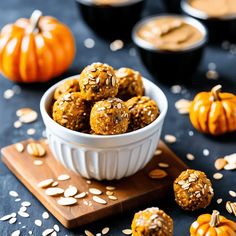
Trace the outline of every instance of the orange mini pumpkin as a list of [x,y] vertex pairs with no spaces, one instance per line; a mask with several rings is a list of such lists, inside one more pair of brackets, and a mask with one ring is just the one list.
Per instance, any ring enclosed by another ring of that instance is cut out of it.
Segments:
[[236,131],[236,96],[231,93],[221,93],[222,85],[217,85],[209,92],[202,92],[196,95],[190,107],[190,118],[191,122],[195,128],[201,132],[210,134],[215,135],[220,135],[229,132]]
[[191,225],[190,230],[190,236],[236,236],[236,223],[220,215],[218,211],[213,211],[213,215],[208,214],[204,214],[199,216],[197,220]]
[[73,35],[67,26],[63,24],[56,19],[50,16],[42,16],[42,14],[39,10],[35,10],[30,19],[20,18],[15,23],[4,26],[0,34],[0,71],[8,78],[17,82],[24,82],[28,83],[33,82],[44,82],[63,73],[72,63],[75,55],[75,44]]

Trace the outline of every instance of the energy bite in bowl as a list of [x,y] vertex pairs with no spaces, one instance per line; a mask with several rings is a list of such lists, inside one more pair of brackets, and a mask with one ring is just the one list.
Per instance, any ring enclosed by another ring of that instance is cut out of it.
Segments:
[[54,99],[57,100],[61,95],[70,92],[68,93],[74,92],[78,92],[80,91],[79,84],[79,78],[77,79],[69,79],[64,82],[59,86],[58,87],[55,91],[54,94]]
[[69,129],[76,131],[82,131],[88,129],[88,122],[90,113],[90,109],[88,103],[82,98],[80,93],[78,92],[74,92],[72,93],[68,93],[61,95],[53,105],[52,114],[53,119],[59,124]]
[[118,91],[118,82],[115,73],[114,69],[110,66],[106,64],[98,63],[94,63],[84,68],[80,76],[79,84],[80,86],[81,95],[85,100],[92,101],[97,101],[111,97],[115,97],[117,95]]
[[144,94],[144,87],[141,74],[139,72],[129,68],[120,68],[115,72],[119,85],[117,97],[125,101],[126,101],[131,98],[137,96],[143,96]]
[[90,123],[92,131],[96,134],[107,135],[121,134],[126,132],[128,128],[129,120],[129,113],[128,108],[124,102],[118,98],[109,98],[109,99],[97,102],[93,107],[91,111],[90,119]]
[[211,182],[207,177],[205,173],[203,172],[191,169],[182,172],[179,177],[175,180],[174,185],[175,200],[177,203],[182,209],[192,211],[197,210],[201,208],[205,208],[210,204],[214,194]]
[[131,229],[132,227],[132,235],[135,236],[173,236],[173,221],[170,216],[169,216],[162,210],[156,207],[151,207],[153,208],[147,208],[146,210],[136,213],[132,222]]
[[159,109],[155,101],[146,96],[137,96],[139,97],[134,97],[130,99],[126,102],[126,104],[129,110],[130,118],[129,131],[133,131],[144,127],[153,122],[159,115],[160,114]]

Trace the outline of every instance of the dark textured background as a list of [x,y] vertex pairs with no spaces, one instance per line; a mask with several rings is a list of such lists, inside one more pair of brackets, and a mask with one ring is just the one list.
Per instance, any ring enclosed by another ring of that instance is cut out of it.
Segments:
[[[163,89],[169,100],[169,109],[164,128],[163,135],[168,133],[176,135],[178,139],[176,144],[171,145],[172,149],[191,167],[205,171],[211,179],[214,172],[214,161],[217,157],[236,152],[236,134],[217,138],[208,137],[194,131],[194,136],[190,137],[187,133],[193,129],[187,117],[179,115],[174,107],[174,102],[183,97],[188,98],[192,98],[196,92],[205,89],[210,89],[215,83],[222,83],[225,90],[235,92],[236,88],[236,57],[228,52],[223,50],[220,46],[209,46],[206,51],[202,64],[192,84],[187,88],[187,92],[183,95],[175,95],[170,92],[170,88],[155,82]],[[134,46],[128,42],[123,50],[115,52],[111,52],[109,48],[109,43],[104,40],[97,38],[89,28],[85,25],[77,11],[74,0],[0,0],[0,27],[23,16],[28,17],[34,9],[38,8],[45,14],[53,15],[70,26],[77,40],[77,56],[71,70],[60,78],[79,73],[84,66],[96,61],[106,62],[117,68],[122,66],[131,67],[139,71],[146,77],[153,80],[151,76],[142,65],[138,57],[129,55],[129,49]],[[59,235],[83,235],[84,229],[89,229],[95,233],[99,232],[104,226],[109,226],[111,230],[109,235],[122,235],[121,230],[125,228],[129,228],[134,212],[133,211],[101,221],[73,231],[69,231],[59,224],[55,218],[51,215],[49,220],[45,220],[41,229],[33,224],[34,220],[40,218],[45,209],[13,175],[9,171],[0,161],[0,216],[13,212],[17,212],[21,202],[14,202],[14,199],[8,195],[9,190],[14,190],[18,192],[22,200],[29,200],[32,204],[28,211],[30,214],[30,218],[23,218],[19,217],[16,224],[10,225],[6,222],[0,222],[0,236],[8,236],[16,229],[26,226],[26,228],[21,229],[22,235],[28,235],[28,231],[32,230],[34,235],[39,236],[44,229],[51,227],[57,222],[60,226],[60,231]],[[0,76],[0,147],[28,138],[26,130],[31,127],[36,128],[37,132],[34,138],[40,138],[44,127],[41,118],[36,123],[17,129],[13,129],[13,122],[17,119],[15,113],[17,109],[25,106],[34,108],[39,112],[39,101],[43,93],[50,85],[21,86],[22,92],[9,100],[3,100],[3,92],[7,89],[12,88],[14,84]],[[146,206],[158,206],[163,209],[174,219],[175,225],[175,236],[185,236],[189,235],[189,226],[199,213],[210,212],[214,209],[220,210],[223,215],[235,220],[236,219],[228,214],[224,208],[225,201],[229,200],[233,200],[228,193],[229,190],[236,190],[236,177],[235,172],[224,172],[224,179],[220,181],[213,181],[215,192],[215,196],[210,207],[202,211],[192,213],[181,211],[174,202],[171,195],[162,202],[156,202]],[[220,81],[210,81],[205,78],[205,74],[210,61],[216,63],[220,77]],[[149,0],[143,15],[148,15],[166,11],[158,1]],[[96,44],[93,49],[88,49],[84,47],[83,42],[88,37],[95,38]],[[188,152],[192,153],[196,156],[196,160],[192,162],[186,161],[185,156]],[[224,199],[224,204],[218,206],[215,201],[220,197]],[[209,149],[210,153],[209,157],[204,157],[203,152],[205,148]],[[144,207],[140,205],[140,209],[135,209],[136,212]],[[55,83],[56,79],[50,83]],[[20,226],[17,222],[21,222]]]

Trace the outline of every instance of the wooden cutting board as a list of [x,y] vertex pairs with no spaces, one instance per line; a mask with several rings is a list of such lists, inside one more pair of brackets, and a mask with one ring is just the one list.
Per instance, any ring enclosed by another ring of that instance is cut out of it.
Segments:
[[[13,173],[58,220],[67,228],[72,228],[93,222],[116,213],[121,213],[125,211],[136,207],[138,211],[139,205],[162,198],[171,190],[173,181],[187,166],[161,141],[158,149],[162,150],[162,154],[153,157],[150,163],[142,170],[133,176],[117,181],[101,182],[92,180],[91,183],[77,174],[67,169],[53,157],[45,139],[40,141],[47,151],[46,157],[38,158],[33,157],[27,153],[26,148],[21,154],[16,150],[15,145],[8,146],[2,149],[3,161]],[[98,204],[92,200],[92,194],[88,194],[86,198],[82,199],[78,199],[78,204],[71,206],[64,206],[58,205],[57,201],[60,197],[50,197],[45,194],[45,190],[37,187],[37,184],[41,181],[50,178],[56,179],[60,174],[68,174],[71,178],[65,181],[59,181],[58,187],[65,189],[70,185],[76,186],[80,192],[88,192],[88,189],[94,187],[103,191],[103,194],[99,196],[107,201],[107,205]],[[154,180],[148,177],[148,173],[152,170],[158,168],[158,162],[163,162],[167,163],[171,166],[165,169],[169,176],[159,180]],[[114,192],[118,200],[110,200],[105,193],[106,191],[106,186],[113,186],[117,189]],[[43,160],[43,165],[37,167],[33,162],[37,159]],[[31,140],[21,142],[25,147]]]

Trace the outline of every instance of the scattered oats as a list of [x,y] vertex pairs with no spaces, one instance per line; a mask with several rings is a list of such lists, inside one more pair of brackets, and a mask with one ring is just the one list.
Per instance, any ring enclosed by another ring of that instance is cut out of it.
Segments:
[[59,178],[56,178],[60,181],[64,181],[70,179],[70,176],[66,174],[63,174],[57,177]]
[[235,197],[236,197],[236,192],[231,190],[229,192],[230,196]]
[[45,191],[45,194],[49,196],[56,196],[64,193],[64,189],[57,187],[49,187],[51,188],[47,188]]
[[27,211],[27,207],[23,206],[19,209],[20,212],[24,212]]
[[56,223],[53,227],[56,232],[59,232],[60,230],[58,225]]
[[192,131],[190,131],[188,132],[189,136],[193,136],[194,134],[194,132]]
[[162,154],[162,150],[158,149],[157,149],[154,154],[156,156],[161,155]]
[[224,201],[222,200],[224,199],[221,198],[217,199],[216,203],[217,201],[217,204],[220,204]]
[[88,230],[85,230],[84,232],[86,236],[94,236],[94,234]]
[[132,234],[132,230],[130,229],[126,229],[122,230],[122,233],[126,235],[131,235]]
[[21,143],[16,143],[15,146],[16,150],[21,153],[24,151],[24,145]]
[[209,156],[210,152],[208,149],[204,149],[203,152],[204,157],[205,156]]
[[161,179],[166,177],[167,176],[167,172],[163,170],[159,169],[155,169],[149,172],[149,177],[153,179]]
[[17,220],[17,218],[13,217],[15,218],[11,218],[9,221],[10,224],[14,224]]
[[212,80],[217,80],[219,77],[219,73],[215,70],[208,70],[206,73],[206,78]]
[[12,231],[11,236],[20,236],[21,231],[19,230],[17,230],[13,232]]
[[215,165],[214,163],[216,169],[219,170],[225,169],[224,168],[227,163],[227,161],[223,158],[219,158],[215,161]]
[[5,221],[15,217],[14,215],[10,214],[8,215],[6,215],[0,218],[0,221]]
[[11,99],[14,95],[14,91],[12,89],[8,89],[4,91],[3,97],[6,99]]
[[178,94],[181,93],[182,87],[179,85],[173,85],[171,88],[171,92],[174,94]]
[[20,215],[20,216],[25,218],[29,217],[29,214],[27,212],[19,211],[18,210],[18,215]]
[[177,139],[176,138],[175,136],[168,134],[164,136],[165,141],[170,144],[171,144],[175,143]]
[[223,178],[223,174],[219,173],[215,173],[213,176],[213,178],[217,180],[221,180]]
[[49,217],[49,216],[48,212],[43,212],[42,217],[44,219],[48,219]]
[[102,191],[96,188],[89,188],[89,192],[94,195],[101,195],[102,193]]
[[37,218],[34,222],[35,225],[39,227],[43,226],[42,225],[42,221],[38,219]]
[[15,198],[15,202],[21,201],[21,198],[17,198],[16,200]]
[[224,167],[225,170],[235,170],[236,168],[236,164],[226,164]]
[[20,227],[23,229],[27,227],[25,226]]
[[113,41],[110,45],[110,50],[113,51],[117,51],[123,48],[124,46],[124,45],[123,41],[118,39],[118,40]]
[[115,201],[119,199],[115,196],[111,195],[108,196],[109,199]]
[[78,191],[76,187],[71,185],[65,190],[64,195],[66,197],[71,197],[77,194]]
[[191,103],[191,101],[189,100],[183,99],[179,99],[181,100],[176,101],[175,106],[177,110],[185,109],[189,110]]
[[54,187],[58,186],[59,183],[56,181],[54,181],[51,186]]
[[11,191],[10,190],[9,195],[13,197],[18,197],[19,196],[17,192],[15,191]]
[[49,235],[51,236],[57,236],[57,232],[55,230],[54,232]]
[[31,206],[31,203],[27,201],[25,201],[21,203],[21,206],[27,207]]
[[74,198],[79,199],[83,198],[87,196],[87,193],[85,192],[81,192],[83,193],[80,193],[74,196]]
[[92,198],[94,202],[95,201],[97,203],[105,205],[108,203],[103,199],[97,196],[93,196]]
[[27,130],[27,134],[30,135],[34,135],[36,132],[36,130],[32,128],[31,128]]
[[87,180],[86,182],[89,186],[92,182],[90,180]]
[[106,195],[109,196],[113,195],[115,193],[111,191],[106,191]]
[[103,235],[105,235],[110,231],[109,227],[106,227],[101,230],[103,231],[101,231]]
[[50,186],[51,186],[51,184],[55,181],[52,179],[47,179],[45,180],[44,180],[38,183],[37,187],[42,188],[46,188]]
[[46,151],[43,146],[39,143],[32,142],[28,144],[27,147],[27,152],[31,155],[35,157],[41,157],[45,156],[46,152]]
[[135,55],[136,57],[136,52],[135,48],[130,48],[129,53],[129,55],[134,57]]
[[37,112],[29,108],[23,108],[18,110],[17,110],[16,114],[19,118],[19,121],[23,123],[31,123],[37,120],[38,116]]
[[32,235],[33,232],[32,231],[28,231],[28,234],[31,235]]
[[65,206],[73,205],[77,203],[77,200],[74,198],[70,197],[66,198],[62,197],[56,202],[60,205]]
[[34,160],[33,164],[34,162],[34,165],[39,166],[43,165],[43,161],[41,160]]
[[42,232],[42,236],[47,236],[52,234],[53,231],[54,233],[54,229],[47,229]]
[[116,189],[114,186],[106,186],[106,190],[113,191]]
[[102,234],[101,233],[97,233],[96,236],[102,236]]
[[157,164],[159,165],[158,166],[161,168],[169,168],[169,164],[167,163],[161,162]]
[[195,156],[193,154],[189,153],[187,153],[186,156],[187,159],[191,161],[195,160]]
[[236,202],[233,202],[227,201],[226,205],[226,209],[231,215],[233,213],[236,217]]
[[22,125],[22,123],[18,120],[19,121],[15,121],[13,125],[16,129],[20,128]]
[[94,47],[95,45],[95,41],[93,40],[94,39],[88,38],[84,40],[84,45],[85,47],[90,49]]

